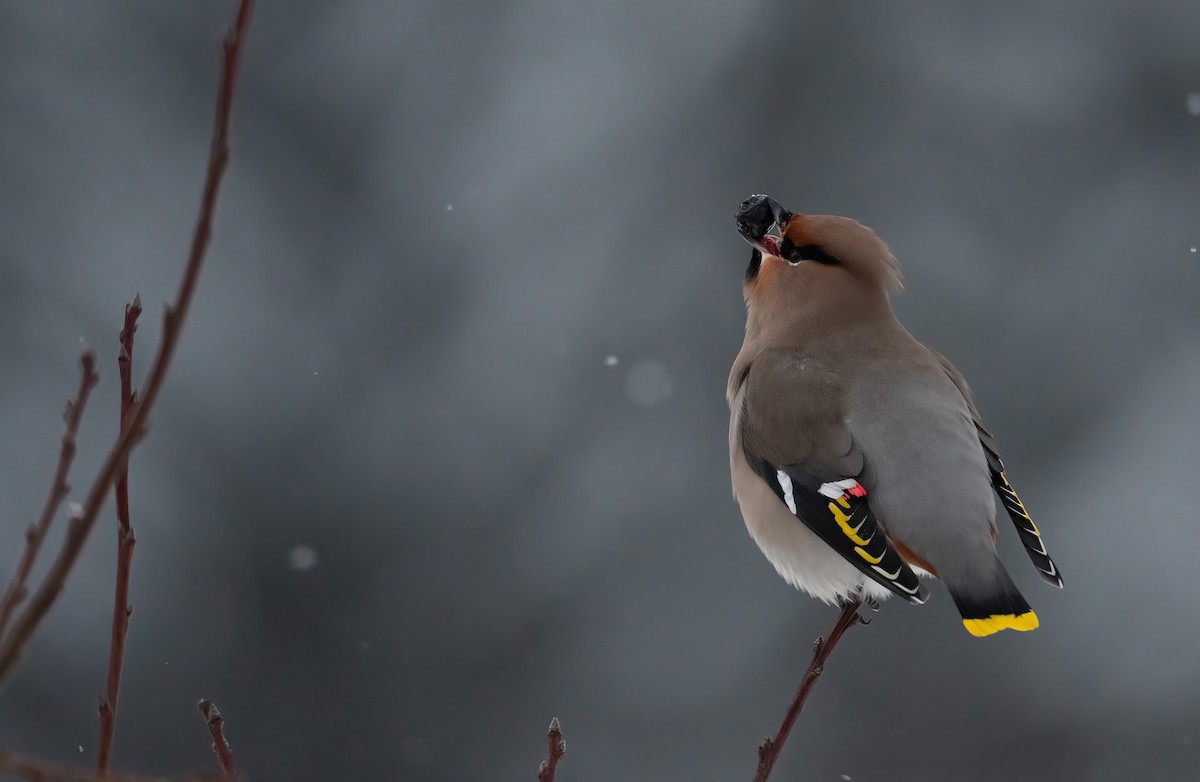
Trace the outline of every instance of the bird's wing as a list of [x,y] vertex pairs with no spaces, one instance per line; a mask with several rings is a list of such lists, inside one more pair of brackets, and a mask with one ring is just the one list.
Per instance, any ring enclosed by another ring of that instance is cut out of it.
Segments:
[[741,410],[740,445],[753,472],[769,486],[789,512],[862,573],[909,602],[924,603],[928,594],[911,568],[905,562],[871,510],[869,489],[860,482],[864,461],[846,426],[840,408],[840,376],[785,353],[760,356],[753,364],[746,379],[746,392]]
[[963,396],[971,413],[988,464],[993,486],[1010,518],[1016,527],[1021,541],[1036,569],[1046,582],[1059,588],[1063,588],[1063,580],[1056,564],[1049,555],[1040,531],[1007,478],[995,438],[983,423],[980,415],[973,401],[969,387],[962,375],[944,356],[934,353],[945,371]]

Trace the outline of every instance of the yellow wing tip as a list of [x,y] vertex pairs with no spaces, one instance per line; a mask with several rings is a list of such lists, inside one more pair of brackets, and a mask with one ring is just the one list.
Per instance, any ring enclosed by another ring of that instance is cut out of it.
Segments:
[[970,633],[977,637],[987,636],[1004,629],[1011,629],[1019,631],[1030,631],[1039,627],[1039,619],[1032,610],[1019,615],[1012,614],[994,615],[981,619],[964,619],[963,624]]

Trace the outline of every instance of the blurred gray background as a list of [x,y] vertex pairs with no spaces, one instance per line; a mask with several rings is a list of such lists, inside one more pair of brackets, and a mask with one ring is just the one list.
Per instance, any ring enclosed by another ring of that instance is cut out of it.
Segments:
[[[213,766],[197,698],[215,699],[246,777],[263,780],[532,780],[545,753],[545,724],[560,715],[570,747],[559,780],[749,780],[759,739],[776,728],[818,636],[837,612],[787,588],[750,541],[728,489],[724,382],[744,327],[740,283],[749,252],[731,221],[744,196],[766,191],[795,211],[851,214],[877,229],[902,261],[907,287],[894,306],[914,334],[949,355],[968,377],[1018,486],[1067,578],[1063,593],[1043,587],[1008,527],[1001,528],[1010,568],[1043,620],[1039,632],[972,639],[940,586],[922,609],[893,602],[837,651],[775,773],[779,780],[1178,780],[1200,767],[1200,528],[1194,515],[1200,390],[1200,5],[1093,0],[1050,4],[550,2],[266,2],[254,19],[235,116],[234,153],[207,268],[150,436],[133,461],[134,606],[115,752],[117,769],[161,773]],[[117,430],[116,339],[124,303],[138,290],[147,306],[134,361],[140,377],[158,340],[160,304],[173,295],[198,207],[222,34],[234,3],[73,2],[0,5],[0,572],[8,573],[48,488],[82,337],[102,354],[103,378],[83,425],[74,483],[82,493]],[[0,744],[62,762],[95,763],[95,698],[105,684],[116,526],[110,509],[16,678],[0,696]]]

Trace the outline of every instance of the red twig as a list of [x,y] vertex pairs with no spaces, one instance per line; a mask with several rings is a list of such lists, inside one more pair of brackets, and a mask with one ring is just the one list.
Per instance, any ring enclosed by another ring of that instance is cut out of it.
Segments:
[[237,775],[229,745],[223,734],[223,718],[217,706],[211,701],[203,698],[198,704],[198,708],[205,718],[213,740],[213,749],[225,779],[230,780],[235,780]]
[[223,778],[210,773],[195,773],[176,777],[144,776],[125,774],[115,774],[103,777],[92,771],[87,769],[51,764],[30,758],[5,750],[0,750],[0,772],[31,782],[97,782],[101,779],[111,782],[212,782]]
[[[99,700],[100,739],[97,766],[98,775],[102,777],[107,775],[114,732],[125,645],[132,608],[128,601],[132,560],[136,539],[130,519],[128,495],[128,458],[116,473],[115,496],[118,525],[117,533],[118,545],[114,604],[106,692]],[[126,305],[123,326],[119,335],[118,365],[120,384],[120,423],[123,428],[137,398],[132,386],[132,358],[137,322],[142,310],[139,295],[130,304]]]
[[561,727],[558,718],[553,717],[547,733],[548,753],[548,759],[540,764],[538,775],[538,782],[554,782],[557,765],[565,754],[566,744],[561,731]]
[[2,637],[16,608],[26,596],[26,582],[42,543],[61,503],[65,500],[70,490],[67,480],[70,467],[76,452],[76,436],[87,400],[99,377],[95,370],[95,354],[88,348],[82,354],[80,363],[81,375],[79,387],[74,398],[67,402],[64,414],[66,428],[62,438],[59,458],[51,488],[40,517],[26,532],[26,544],[11,580],[0,603],[0,637]]
[[73,518],[59,553],[42,582],[0,646],[0,679],[9,674],[19,659],[30,638],[63,589],[113,483],[146,428],[149,414],[160,392],[190,306],[209,243],[214,213],[221,182],[229,160],[228,129],[238,71],[254,0],[240,0],[236,18],[223,43],[223,64],[216,106],[215,124],[199,215],[194,231],[188,259],[175,299],[165,309],[162,337],[147,377],[127,420],[91,486],[81,512]]
[[856,599],[844,605],[836,623],[827,640],[819,637],[814,644],[813,656],[800,686],[775,738],[765,738],[758,749],[759,759],[758,768],[753,782],[766,782],[772,770],[796,720],[801,712],[810,693],[817,680],[822,674],[827,659],[844,633],[851,627],[863,620],[857,615],[861,602]]

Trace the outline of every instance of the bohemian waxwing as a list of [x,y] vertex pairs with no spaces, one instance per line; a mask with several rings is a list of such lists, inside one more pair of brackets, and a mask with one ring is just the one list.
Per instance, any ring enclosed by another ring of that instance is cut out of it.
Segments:
[[942,356],[920,344],[895,319],[887,294],[900,283],[897,263],[886,244],[870,229],[846,217],[791,214],[767,196],[757,195],[743,202],[736,215],[739,232],[754,247],[744,286],[748,313],[744,343],[732,367],[727,389],[731,412],[729,439],[733,489],[751,536],[784,579],[825,602],[876,601],[893,593],[920,605],[928,596],[917,575],[935,576],[945,583],[970,633],[981,637],[1002,629],[1033,630],[1039,621],[997,557],[994,490],[1016,526],[1022,543],[1043,579],[1060,588],[1063,583],[1036,527],[1005,475],[994,438],[981,421],[963,376]]

